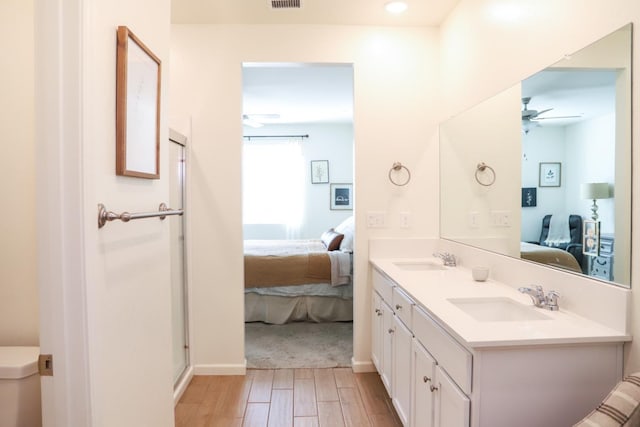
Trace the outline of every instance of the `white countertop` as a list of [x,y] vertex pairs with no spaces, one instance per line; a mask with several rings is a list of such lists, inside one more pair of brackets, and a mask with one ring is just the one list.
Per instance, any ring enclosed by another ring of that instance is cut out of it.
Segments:
[[[478,321],[449,301],[452,298],[472,298],[505,297],[525,305],[532,306],[532,301],[530,297],[507,285],[490,279],[484,282],[475,282],[471,276],[471,270],[463,267],[447,267],[443,270],[407,270],[399,267],[394,263],[416,263],[427,262],[442,263],[438,258],[373,258],[369,261],[379,270],[383,272],[404,290],[417,304],[438,321],[450,333],[471,349],[477,348],[550,344],[578,344],[631,341],[631,336],[570,312],[563,309],[561,296],[559,300],[560,311],[554,311],[533,307],[549,318],[544,320],[520,321]],[[545,292],[552,290],[545,287]]]

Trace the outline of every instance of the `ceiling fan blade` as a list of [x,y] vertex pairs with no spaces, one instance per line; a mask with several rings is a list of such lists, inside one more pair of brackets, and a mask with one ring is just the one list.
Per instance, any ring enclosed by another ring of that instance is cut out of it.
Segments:
[[553,108],[547,108],[549,109],[545,109],[537,112],[536,117],[546,112],[553,110]]
[[573,115],[569,116],[563,116],[543,117],[538,117],[531,119],[535,121],[553,119],[560,119],[579,118],[583,116],[581,115]]

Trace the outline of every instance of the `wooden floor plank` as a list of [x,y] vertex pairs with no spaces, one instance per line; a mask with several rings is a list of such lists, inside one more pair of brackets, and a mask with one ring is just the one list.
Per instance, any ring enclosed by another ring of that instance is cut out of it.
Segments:
[[268,425],[270,427],[293,427],[293,389],[274,389],[272,392],[269,414]]
[[252,387],[253,382],[251,377],[241,376],[218,376],[215,381],[211,382],[205,397],[205,402],[214,405],[214,414],[213,418],[217,417],[234,419],[243,417],[245,411],[249,393]]
[[355,387],[356,385],[355,380],[355,376],[351,368],[335,368],[331,371],[333,371],[337,387],[339,388],[344,387]]
[[318,418],[316,417],[294,417],[294,427],[319,427]]
[[391,413],[387,404],[388,396],[384,387],[377,373],[360,373],[355,375],[357,386],[362,398],[365,409],[368,414],[377,414],[386,415]]
[[315,383],[313,378],[309,379],[294,379],[294,416],[317,416],[317,410],[315,388]]
[[273,385],[273,389],[293,389],[294,371],[293,369],[277,369],[274,373]]
[[318,402],[318,413],[319,427],[343,427],[345,426],[340,402]]
[[312,379],[314,378],[313,373],[313,369],[309,368],[296,368],[295,371],[295,379]]
[[242,425],[244,427],[267,427],[269,410],[269,403],[257,403],[248,403],[245,414],[244,421]]
[[[401,423],[377,374],[354,374],[350,368],[248,370],[245,376],[195,376],[192,380],[180,401],[176,406],[174,419],[176,427],[238,427],[242,426],[323,427],[366,426],[383,427],[401,427]],[[248,402],[250,399],[265,400]]]
[[188,427],[191,420],[195,415],[196,411],[198,410],[199,404],[195,403],[186,403],[180,402],[175,406],[174,415],[174,422],[176,427]]
[[273,385],[274,370],[258,370],[254,375],[248,401],[251,402],[270,402],[272,385]]
[[322,402],[339,401],[335,379],[332,370],[328,369],[314,369],[314,375],[317,401]]
[[207,427],[242,427],[243,423],[243,418],[232,418],[223,417],[219,418],[213,418],[210,423]]
[[357,388],[339,388],[339,396],[346,427],[357,426],[372,426],[368,418],[359,392]]

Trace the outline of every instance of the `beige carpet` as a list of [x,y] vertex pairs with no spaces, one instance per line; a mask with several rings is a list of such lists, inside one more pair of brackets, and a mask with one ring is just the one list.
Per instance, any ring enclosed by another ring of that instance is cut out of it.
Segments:
[[353,334],[352,322],[318,323],[299,322],[282,325],[273,325],[256,322],[245,324],[245,351],[248,368],[316,368],[347,367],[351,366],[351,359],[353,352],[352,338]]

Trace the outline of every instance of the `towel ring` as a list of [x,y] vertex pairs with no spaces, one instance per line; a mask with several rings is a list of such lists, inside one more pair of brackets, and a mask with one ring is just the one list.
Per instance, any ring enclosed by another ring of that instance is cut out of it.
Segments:
[[[483,162],[477,164],[477,167],[475,173],[475,178],[478,183],[483,186],[489,186],[493,185],[496,179],[496,175],[495,171],[491,166],[487,165]],[[489,181],[490,182],[485,183],[481,181],[479,176],[480,172],[483,172],[488,169],[491,173],[492,175]]]
[[[411,174],[408,168],[400,163],[401,162],[394,162],[391,169],[389,171],[388,175],[390,182],[397,186],[404,186],[409,183],[409,182],[411,178]],[[406,171],[407,175],[406,180],[403,182],[397,182],[392,176],[393,171],[399,172],[403,169]]]

